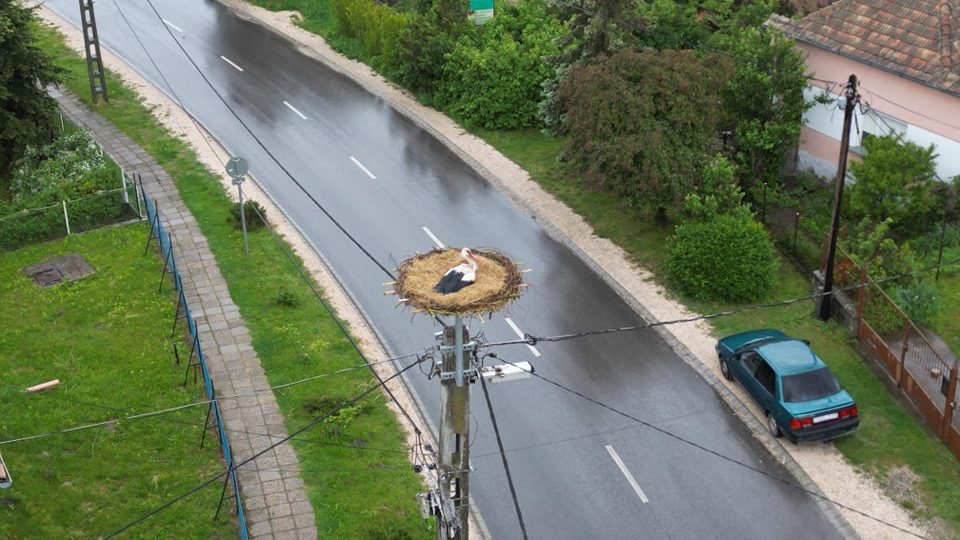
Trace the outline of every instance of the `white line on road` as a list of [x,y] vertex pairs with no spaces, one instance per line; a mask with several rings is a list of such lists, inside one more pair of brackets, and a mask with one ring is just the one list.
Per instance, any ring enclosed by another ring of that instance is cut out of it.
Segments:
[[232,61],[224,56],[221,55],[220,58],[227,63],[239,71],[242,72],[245,70]]
[[362,163],[355,158],[356,157],[351,156],[350,159],[367,175],[372,179],[376,180],[376,176],[371,173]]
[[288,102],[287,101],[283,101],[284,105],[285,105],[292,111],[299,116],[304,120],[308,120],[308,118],[296,108]]
[[437,247],[442,249],[446,247],[432,232],[432,231],[425,226],[423,226],[422,229],[431,239]]
[[[525,337],[523,333],[520,329],[514,322],[511,318],[505,316],[505,320],[507,323],[522,340]],[[541,354],[535,347],[531,345],[527,345],[533,355],[537,357],[541,357]]]
[[611,445],[606,445],[606,449],[629,483],[639,497],[642,503],[648,503],[649,501],[647,497],[632,474],[627,468],[618,454]]
[[165,19],[162,19],[163,23],[164,23],[177,31],[182,33],[185,31],[184,30],[171,22]]

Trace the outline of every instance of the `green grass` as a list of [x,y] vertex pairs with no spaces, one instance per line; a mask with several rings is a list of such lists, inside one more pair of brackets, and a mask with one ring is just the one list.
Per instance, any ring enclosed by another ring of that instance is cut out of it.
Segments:
[[[230,292],[251,332],[253,345],[272,385],[363,363],[333,321],[311,294],[280,246],[266,229],[249,234],[250,255],[243,254],[241,234],[228,223],[231,205],[216,177],[203,167],[186,145],[161,128],[131,90],[123,86],[113,74],[108,74],[109,103],[92,107],[151,153],[174,179],[178,189],[206,237],[229,286]],[[418,511],[414,496],[422,487],[419,477],[412,472],[400,426],[378,392],[375,397],[304,434],[292,442],[301,463],[302,476],[315,512],[319,535],[326,538],[432,537]],[[278,391],[277,398],[291,432],[372,384],[372,377],[367,370],[358,370]],[[43,46],[68,72],[66,87],[87,100],[85,65],[53,31],[43,31]],[[290,293],[300,300],[297,307],[287,306]]]
[[[181,387],[182,371],[174,364],[170,335],[173,307],[171,290],[156,291],[162,266],[155,253],[142,254],[148,231],[145,223],[98,230],[0,255],[0,403],[0,438],[10,439],[202,400],[199,388]],[[206,408],[201,406],[166,415],[0,446],[14,479],[13,488],[0,492],[0,538],[92,538],[115,529],[225,469],[214,445],[199,448]],[[169,538],[176,537],[231,538],[236,534],[231,518],[212,519],[220,496],[217,490],[205,490],[187,499],[164,514],[132,530],[132,538]],[[72,252],[81,253],[96,269],[95,276],[41,290],[20,268]],[[61,379],[60,387],[37,394],[26,394],[21,389],[51,379]]]

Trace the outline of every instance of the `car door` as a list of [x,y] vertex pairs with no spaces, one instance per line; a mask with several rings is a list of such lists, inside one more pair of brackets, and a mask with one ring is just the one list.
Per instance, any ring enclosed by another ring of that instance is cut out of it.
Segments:
[[759,400],[759,396],[762,392],[754,374],[763,358],[755,351],[745,351],[739,355],[738,370],[737,377],[746,390],[755,400]]
[[758,388],[755,397],[759,405],[765,410],[772,411],[776,408],[777,380],[776,372],[772,368],[764,359],[760,358],[754,373],[754,378]]

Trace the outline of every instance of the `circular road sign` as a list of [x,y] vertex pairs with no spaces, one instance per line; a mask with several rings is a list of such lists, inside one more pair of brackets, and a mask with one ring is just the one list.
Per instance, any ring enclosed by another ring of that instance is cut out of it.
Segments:
[[241,177],[247,173],[249,168],[246,160],[241,157],[233,157],[225,164],[226,171],[230,176],[236,179]]

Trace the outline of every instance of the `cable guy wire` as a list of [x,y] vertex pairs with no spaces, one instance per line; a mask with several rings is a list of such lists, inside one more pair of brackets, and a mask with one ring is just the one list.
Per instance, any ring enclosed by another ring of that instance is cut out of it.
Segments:
[[944,266],[960,263],[960,257],[935,265],[875,280],[869,280],[864,284],[859,283],[833,289],[833,292],[820,292],[805,296],[795,298],[745,306],[740,308],[689,317],[614,328],[610,328],[539,337],[526,333],[523,338],[482,344],[478,347],[483,348],[521,344],[535,346],[540,342],[555,342],[584,337],[641,330],[651,328],[713,319],[761,309],[781,307],[805,301],[812,300],[835,293],[859,289],[874,284],[878,285],[885,282],[894,281],[919,274],[933,271]]
[[[91,429],[117,423],[121,421],[149,418],[182,410],[189,408],[212,403],[215,400],[202,400],[157,410],[134,414],[119,418],[98,422],[79,425],[47,432],[0,441],[0,446],[20,442]],[[344,373],[350,371],[369,368],[371,364],[364,364],[343,368],[335,371],[315,375],[302,379],[263,389],[217,397],[216,401],[228,400],[289,387],[301,384],[322,378]],[[372,363],[377,364],[386,363],[419,355],[415,352]],[[417,362],[410,365],[417,365],[423,360],[419,357]],[[378,386],[384,384],[384,381],[378,381]]]

